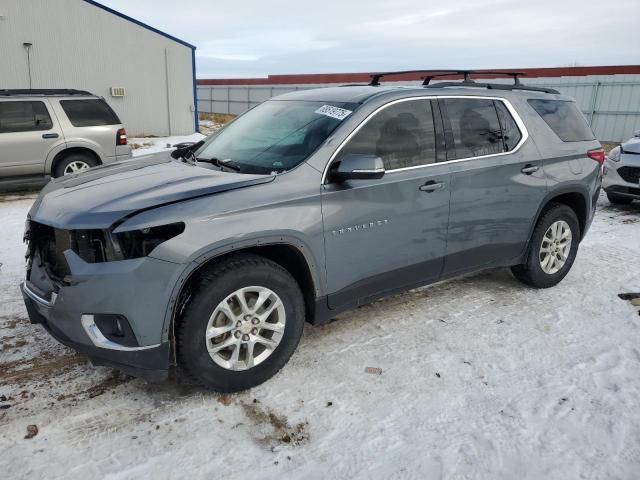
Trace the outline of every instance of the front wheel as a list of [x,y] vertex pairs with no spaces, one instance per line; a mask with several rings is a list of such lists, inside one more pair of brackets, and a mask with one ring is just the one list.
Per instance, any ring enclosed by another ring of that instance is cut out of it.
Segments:
[[288,271],[273,261],[256,255],[238,255],[222,261],[200,275],[199,282],[177,324],[176,332],[178,361],[181,367],[200,384],[213,390],[225,393],[243,390],[256,386],[270,378],[283,367],[297,347],[303,331],[305,316],[303,296],[297,283]]
[[560,204],[552,204],[541,216],[534,230],[525,263],[512,267],[512,271],[515,277],[524,283],[535,288],[548,288],[556,285],[566,276],[574,262],[578,248],[580,236],[580,229],[578,220],[574,211],[566,205]]

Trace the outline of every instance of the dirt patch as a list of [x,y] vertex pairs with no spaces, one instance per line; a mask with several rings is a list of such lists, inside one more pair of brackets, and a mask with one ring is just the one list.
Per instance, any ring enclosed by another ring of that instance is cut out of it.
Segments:
[[[307,430],[308,422],[302,422],[293,426],[289,424],[287,418],[283,415],[279,415],[269,409],[263,408],[257,403],[246,404],[242,403],[241,405],[247,417],[257,426],[265,426],[272,431],[268,434],[257,438],[258,442],[263,445],[272,448],[280,444],[299,446],[307,442],[309,438]],[[260,432],[259,428],[256,432]]]
[[80,397],[93,398],[102,395],[108,391],[133,380],[134,377],[124,374],[117,370],[112,370],[111,374],[101,382],[88,388],[88,389],[78,392],[60,395],[55,399],[58,401],[62,401],[70,398],[75,399],[82,398]]
[[46,358],[48,356],[44,355],[42,357],[4,363],[0,363],[0,384],[11,384],[22,383],[35,378],[39,379],[53,375],[56,375],[63,371],[82,363],[86,363],[86,358],[79,355],[72,355],[60,357]]
[[15,329],[17,325],[24,323],[24,324],[28,323],[28,319],[25,317],[19,317],[21,316],[16,317],[14,316],[10,317],[4,316],[0,316],[0,324],[3,323],[5,324],[1,328],[11,329]]

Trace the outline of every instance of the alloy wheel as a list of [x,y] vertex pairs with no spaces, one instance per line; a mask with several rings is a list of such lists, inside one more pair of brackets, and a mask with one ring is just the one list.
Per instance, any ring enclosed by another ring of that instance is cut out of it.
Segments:
[[572,234],[571,229],[567,222],[563,220],[558,220],[551,224],[544,235],[540,246],[539,259],[542,270],[548,274],[555,274],[564,266],[571,250],[572,242]]
[[280,342],[284,333],[286,321],[284,304],[276,293],[266,287],[250,286],[236,290],[219,303],[210,317],[205,330],[205,339],[208,352],[215,363],[226,369],[235,371],[246,370],[262,363],[273,353]]

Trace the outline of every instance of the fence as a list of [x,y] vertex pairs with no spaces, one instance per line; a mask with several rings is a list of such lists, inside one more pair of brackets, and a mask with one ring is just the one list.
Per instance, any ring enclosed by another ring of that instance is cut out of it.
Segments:
[[[604,76],[537,78],[526,79],[524,83],[532,85],[542,85],[557,89],[562,93],[575,98],[599,140],[611,142],[621,142],[631,137],[635,131],[640,130],[640,75],[617,75],[615,76]],[[322,83],[322,85],[199,85],[197,89],[198,97],[198,110],[202,112],[231,114],[235,115],[240,114],[272,97],[291,91],[330,86]],[[508,82],[508,80],[496,79],[491,82]],[[403,84],[410,84],[414,82],[403,82]]]

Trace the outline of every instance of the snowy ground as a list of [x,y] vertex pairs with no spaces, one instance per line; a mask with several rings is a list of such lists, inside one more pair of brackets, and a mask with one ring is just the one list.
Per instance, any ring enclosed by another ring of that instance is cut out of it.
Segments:
[[[412,291],[339,316],[340,320],[323,327],[309,327],[290,363],[274,379],[248,392],[230,396],[220,396],[172,381],[157,386],[116,374],[111,369],[91,367],[84,358],[57,344],[40,326],[29,325],[17,286],[23,273],[21,234],[25,215],[34,197],[10,197],[0,200],[3,227],[0,231],[0,468],[5,479],[32,478],[231,478],[368,479],[372,478],[461,479],[640,479],[640,318],[636,307],[618,298],[618,293],[640,291],[640,204],[616,209],[601,199],[598,215],[569,275],[558,287],[542,291],[527,290],[504,271],[490,271]],[[36,424],[40,432],[33,439],[24,439],[29,424]],[[381,367],[381,375],[364,373],[366,367]]]
[[178,143],[185,142],[197,142],[204,138],[204,135],[197,133],[184,136],[160,137],[148,137],[132,138],[128,139],[128,143],[132,148],[132,152],[134,157],[173,149],[173,146]]

